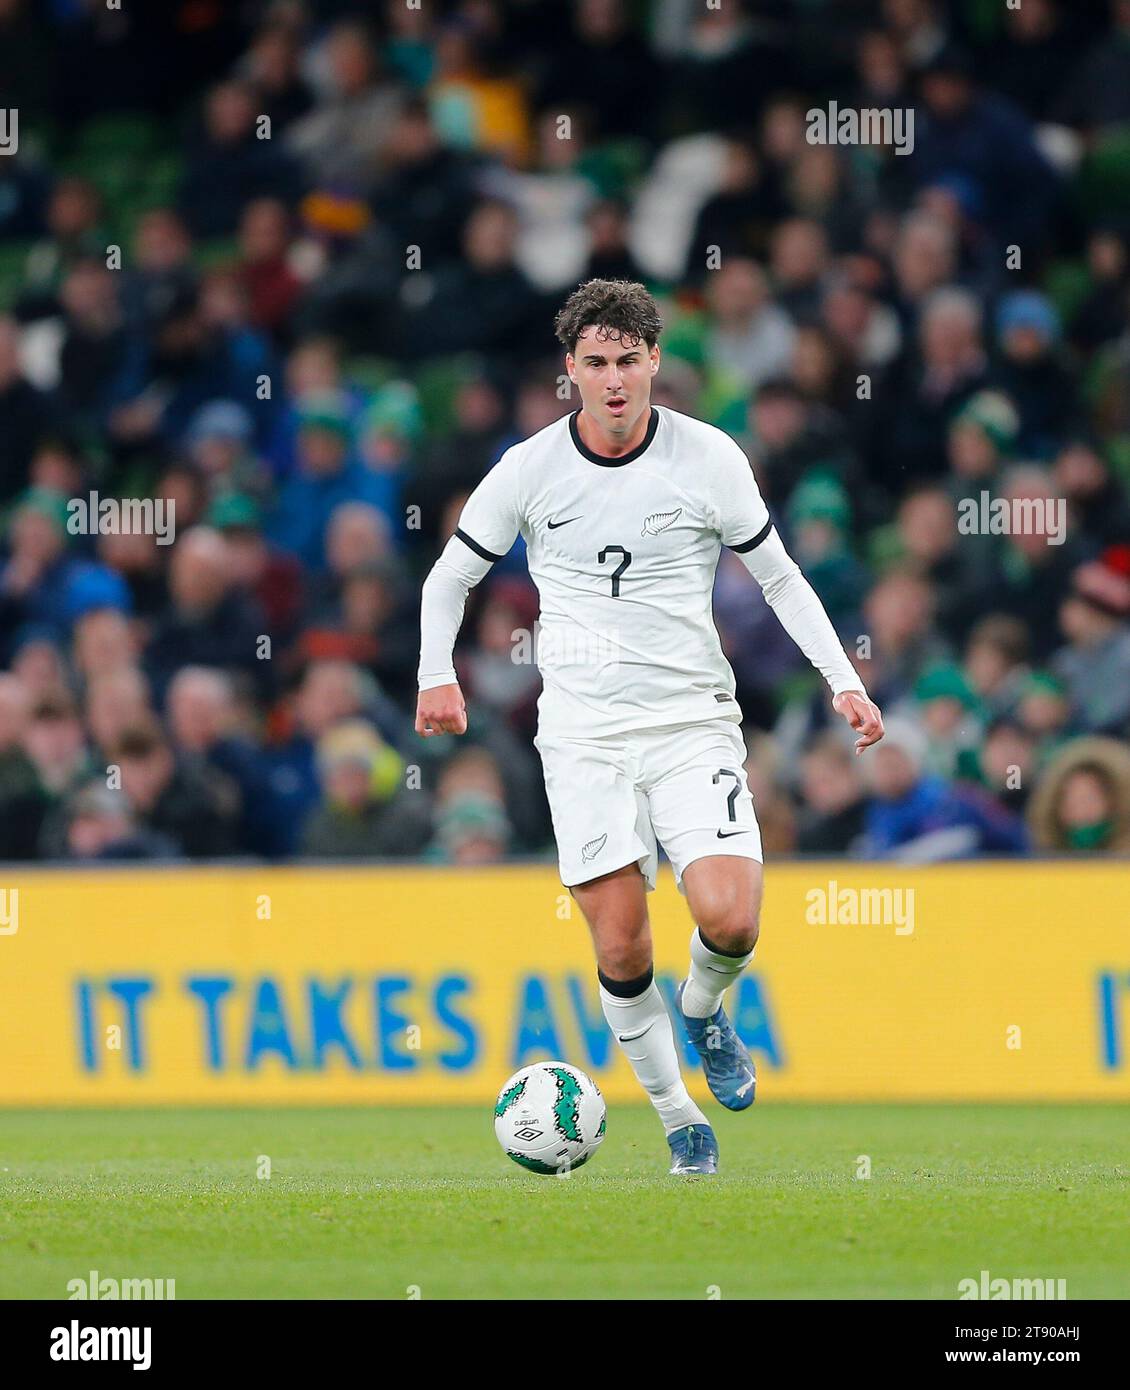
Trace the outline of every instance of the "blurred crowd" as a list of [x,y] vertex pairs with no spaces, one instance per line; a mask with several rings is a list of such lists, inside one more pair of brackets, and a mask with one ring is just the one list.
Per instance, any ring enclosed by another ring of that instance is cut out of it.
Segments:
[[[722,426],[745,447],[776,522],[889,720],[885,743],[858,761],[822,687],[734,556],[722,553],[714,607],[745,717],[751,782],[768,852],[916,858],[1128,851],[1130,839],[1130,0],[1025,0],[1021,7],[943,0],[654,0],[187,3],[109,10],[98,0],[0,0],[0,91],[19,117],[18,147],[0,160],[0,860],[399,856],[460,865],[553,852],[539,764],[531,744],[540,678],[528,655],[538,610],[520,542],[472,596],[455,660],[471,711],[468,736],[424,741],[413,732],[419,586],[471,490],[509,446],[574,408],[550,324],[566,293],[590,276],[643,279],[666,320],[655,400]],[[806,112],[842,107],[915,110],[913,149],[808,143]],[[173,502],[176,538],[75,526],[74,498]],[[966,533],[959,504],[984,493],[1028,517],[1064,515],[1064,527]]]

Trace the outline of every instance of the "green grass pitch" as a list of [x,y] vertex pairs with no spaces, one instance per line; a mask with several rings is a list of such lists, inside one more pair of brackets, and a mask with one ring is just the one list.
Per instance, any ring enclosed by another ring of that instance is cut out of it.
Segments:
[[[661,1127],[645,1107],[612,1107],[605,1143],[592,1162],[566,1179],[532,1176],[504,1158],[492,1134],[490,1108],[0,1111],[0,1298],[65,1298],[67,1282],[96,1268],[102,1277],[175,1279],[177,1300],[217,1297],[430,1298],[956,1298],[964,1277],[1067,1279],[1067,1298],[1130,1298],[1126,1237],[1130,1181],[1125,1108],[1112,1106],[898,1106],[777,1104],[734,1116],[710,1111],[721,1145],[723,1172],[716,1180],[669,1179]],[[271,1177],[256,1177],[261,1155],[270,1159]],[[858,1178],[863,1154],[871,1160],[871,1178]]]

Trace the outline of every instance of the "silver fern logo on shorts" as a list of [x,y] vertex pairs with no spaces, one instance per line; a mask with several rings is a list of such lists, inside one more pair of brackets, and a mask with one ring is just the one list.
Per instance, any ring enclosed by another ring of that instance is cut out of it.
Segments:
[[588,842],[582,847],[582,861],[587,862],[593,859],[604,847],[608,837],[606,833],[599,837]]
[[681,515],[682,508],[678,508],[672,511],[650,514],[645,520],[641,535],[655,535],[671,526]]

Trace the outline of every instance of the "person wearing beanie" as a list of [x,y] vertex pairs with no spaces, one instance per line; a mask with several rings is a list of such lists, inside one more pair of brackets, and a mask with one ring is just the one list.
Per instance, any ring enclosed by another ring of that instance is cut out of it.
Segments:
[[1058,314],[1046,296],[1034,290],[1018,290],[1004,296],[997,309],[996,326],[1000,361],[994,376],[995,383],[1014,401],[1019,416],[1018,449],[1033,459],[1049,459],[1062,442],[1067,429],[1079,419],[1080,403],[1073,375],[1060,356],[1061,327]]
[[[41,625],[60,638],[68,632],[72,618],[68,593],[80,562],[69,551],[71,538],[67,528],[67,500],[61,494],[45,488],[29,488],[19,497],[12,511],[5,538],[5,552],[0,564],[0,631],[6,643],[24,623]],[[6,649],[0,655],[10,659],[11,651]]]
[[356,452],[356,437],[347,399],[341,391],[311,395],[302,404],[297,435],[297,464],[295,472],[283,485],[266,526],[268,537],[282,548],[295,554],[311,569],[320,573],[325,567],[325,535],[330,518],[338,506],[349,501],[367,502],[393,520],[400,485],[396,474],[375,472],[364,464]]
[[822,470],[814,470],[799,483],[789,499],[786,513],[794,553],[837,630],[846,631],[850,620],[857,620],[868,581],[867,572],[851,552],[849,541],[851,526],[851,505],[847,490],[837,476]]
[[980,702],[960,667],[953,663],[940,663],[926,670],[915,684],[914,697],[927,743],[924,764],[929,771],[948,778],[953,776],[963,754],[977,746],[982,733],[984,713]]
[[1011,398],[1001,391],[985,390],[975,393],[953,417],[948,433],[949,488],[956,501],[981,488],[993,489],[1004,467],[1014,456],[1020,425],[1019,415]]
[[510,824],[501,805],[492,798],[472,792],[458,795],[439,811],[436,818],[436,837],[426,856],[434,862],[462,865],[470,865],[499,862],[505,857],[512,835]]
[[218,399],[201,406],[192,419],[183,441],[187,453],[206,481],[212,496],[222,496],[231,492],[251,493],[256,496],[264,495],[268,484],[266,470],[255,454],[252,416],[245,407],[234,401]]
[[417,792],[406,790],[404,762],[367,721],[353,718],[330,728],[317,742],[316,761],[322,796],[304,827],[301,844],[304,854],[320,858],[404,857],[419,854],[427,842],[430,824],[425,801]]
[[64,808],[66,857],[73,861],[88,862],[155,860],[168,861],[182,858],[179,848],[170,837],[139,823],[129,798],[123,790],[111,790],[101,781],[95,779],[75,792]]
[[1059,749],[1074,733],[1071,703],[1065,682],[1049,671],[1040,669],[1029,673],[1018,686],[1014,716],[1022,729],[1036,740],[1036,765],[1042,768]]

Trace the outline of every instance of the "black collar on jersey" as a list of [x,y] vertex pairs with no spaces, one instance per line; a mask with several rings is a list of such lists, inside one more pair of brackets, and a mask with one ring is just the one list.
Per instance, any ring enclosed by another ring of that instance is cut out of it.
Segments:
[[592,451],[582,440],[577,424],[577,418],[581,412],[578,410],[569,416],[569,428],[572,441],[576,449],[589,461],[600,466],[615,467],[626,465],[642,455],[648,448],[654,439],[659,423],[659,411],[651,405],[649,421],[645,435],[640,444],[626,454],[616,457],[608,457]]

